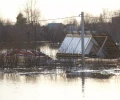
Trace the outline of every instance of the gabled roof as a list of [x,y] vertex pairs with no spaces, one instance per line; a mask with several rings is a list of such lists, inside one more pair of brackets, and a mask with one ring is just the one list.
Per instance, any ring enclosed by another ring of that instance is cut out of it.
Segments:
[[120,50],[111,38],[107,35],[93,35],[92,37],[96,40],[99,45],[99,51],[101,49],[105,55],[107,59],[108,58],[116,58],[120,56]]
[[[58,52],[60,53],[73,54],[81,54],[81,38],[80,34],[75,34],[77,33],[73,34],[67,34],[65,38],[60,47]],[[85,35],[84,42],[84,47],[86,48],[88,43],[90,40],[92,36],[93,35],[87,34],[89,35]]]
[[[96,45],[97,49],[95,53],[99,56],[102,52],[102,55],[105,55],[102,57],[109,58],[116,58],[120,56],[120,50],[108,35],[104,34],[97,34],[94,32],[86,31],[84,37],[84,44],[85,56],[89,56],[90,50],[91,49],[95,46],[93,45]],[[81,56],[81,34],[80,30],[79,32],[74,32],[76,31],[72,32],[72,35],[71,33],[66,35],[66,36],[60,47],[58,52],[57,55],[58,56],[69,57],[67,56],[72,57],[76,57]],[[92,43],[89,42],[92,41]],[[97,42],[97,46],[96,44]],[[94,49],[93,51],[95,51]]]

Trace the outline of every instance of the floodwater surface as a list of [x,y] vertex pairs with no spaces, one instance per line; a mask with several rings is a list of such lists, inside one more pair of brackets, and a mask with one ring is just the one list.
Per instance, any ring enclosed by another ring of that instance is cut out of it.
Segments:
[[110,74],[92,73],[87,71],[87,73],[85,72],[79,73],[81,74],[61,73],[55,73],[35,74],[30,74],[12,73],[6,73],[0,72],[0,100],[120,100],[120,75],[119,73],[115,74]]

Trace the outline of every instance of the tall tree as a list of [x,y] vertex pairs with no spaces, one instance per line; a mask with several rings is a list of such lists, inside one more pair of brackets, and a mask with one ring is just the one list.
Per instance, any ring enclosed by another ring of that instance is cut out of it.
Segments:
[[17,18],[16,25],[18,25],[25,24],[26,22],[26,18],[22,15],[24,14],[20,13],[18,14],[16,20]]
[[27,22],[29,23],[38,22],[38,21],[40,17],[40,12],[36,6],[37,6],[36,3],[37,3],[36,0],[28,0],[28,2],[26,4],[24,9],[26,18],[27,18]]

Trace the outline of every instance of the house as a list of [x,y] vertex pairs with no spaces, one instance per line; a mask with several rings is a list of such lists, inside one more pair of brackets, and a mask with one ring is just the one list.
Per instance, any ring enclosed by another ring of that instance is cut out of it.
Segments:
[[[104,33],[100,34],[95,32],[96,31],[85,31],[84,38],[84,49],[85,57],[89,57],[93,58],[91,57],[106,58],[116,58],[120,56],[120,50],[117,46],[112,40],[109,36]],[[76,57],[80,57],[82,52],[81,49],[82,51],[81,44],[82,46],[81,41],[82,43],[81,38],[81,31],[74,31],[71,33],[67,34],[60,47],[57,53],[57,57],[59,58],[60,57],[71,57],[75,58]]]
[[52,29],[62,27],[63,27],[65,26],[61,23],[48,23],[47,27],[48,25],[48,28]]

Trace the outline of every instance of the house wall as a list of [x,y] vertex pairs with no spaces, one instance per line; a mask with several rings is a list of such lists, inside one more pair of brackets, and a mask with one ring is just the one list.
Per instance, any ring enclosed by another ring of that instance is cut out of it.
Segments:
[[92,38],[92,42],[96,45],[98,46],[98,43],[94,40],[96,39]]
[[[98,45],[98,43],[92,38],[89,43],[85,51],[85,54],[90,54],[91,51],[92,53],[92,49],[93,45],[99,46]],[[102,52],[102,50],[100,50],[98,55],[95,51],[96,55],[97,55],[101,58],[104,58],[105,56]],[[93,54],[94,54],[94,53],[93,52]]]
[[102,52],[102,51],[101,49],[97,55],[101,58],[105,58],[105,56]]
[[92,41],[90,39],[90,41],[85,51],[85,54],[89,54],[93,45]]
[[[96,54],[101,58],[104,58],[105,56],[103,52],[101,51],[103,50],[97,51],[100,53]],[[94,40],[96,39],[92,38],[92,42],[97,46],[98,46],[98,43]]]

